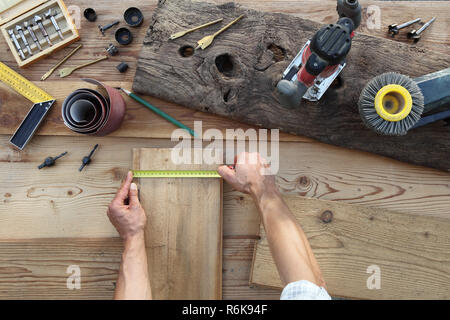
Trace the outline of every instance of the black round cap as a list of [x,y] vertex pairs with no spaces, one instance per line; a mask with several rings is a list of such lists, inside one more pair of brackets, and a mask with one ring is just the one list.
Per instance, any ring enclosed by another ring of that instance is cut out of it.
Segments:
[[127,9],[124,14],[124,19],[128,25],[133,27],[137,27],[141,25],[144,19],[142,12],[137,8],[135,7],[131,7]]
[[116,66],[117,70],[121,73],[123,73],[127,71],[128,67],[129,67],[127,63],[123,62],[120,63],[120,64]]
[[118,43],[123,45],[127,45],[131,43],[133,39],[133,38],[132,34],[130,30],[124,27],[117,29],[115,33],[115,38]]
[[88,8],[84,10],[84,16],[88,21],[92,22],[96,21],[97,17],[95,10],[92,8]]

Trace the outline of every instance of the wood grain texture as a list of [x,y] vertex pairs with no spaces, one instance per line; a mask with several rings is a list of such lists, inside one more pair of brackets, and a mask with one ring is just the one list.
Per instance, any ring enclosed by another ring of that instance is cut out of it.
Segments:
[[[100,238],[96,239],[66,238],[55,238],[53,239],[32,239],[0,240],[0,299],[43,299],[47,300],[72,299],[112,299],[118,274],[122,250],[122,242],[120,238]],[[278,299],[280,294],[279,290],[250,286],[248,282],[255,239],[224,239],[223,255],[224,259],[223,272],[223,299]],[[80,290],[71,290],[67,288],[67,279],[72,274],[67,272],[68,266],[78,266],[80,270]]]
[[[62,58],[72,47],[57,53],[23,70],[19,70],[5,42],[0,40],[0,56],[2,61],[55,96],[58,101],[37,135],[22,153],[12,149],[7,141],[31,106],[29,102],[0,84],[0,239],[4,239],[0,250],[1,274],[8,273],[7,279],[0,280],[0,298],[58,299],[63,298],[111,299],[116,276],[109,272],[118,270],[120,257],[116,256],[120,251],[118,244],[103,244],[101,250],[95,251],[92,244],[64,239],[68,237],[89,238],[110,238],[119,236],[106,217],[106,208],[131,164],[131,148],[170,147],[175,144],[168,139],[175,127],[127,98],[127,113],[123,126],[110,137],[96,138],[75,135],[63,125],[59,110],[67,93],[86,85],[80,82],[81,77],[104,79],[109,85],[131,88],[139,53],[157,1],[147,0],[138,4],[131,0],[117,1],[96,1],[95,8],[99,14],[97,23],[89,23],[82,16],[80,32],[84,48],[68,61],[66,67],[82,64],[99,57],[111,41],[114,29],[103,38],[97,28],[98,23],[103,25],[120,18],[126,8],[137,5],[146,16],[142,27],[132,30],[135,42],[125,47],[119,47],[120,55],[84,69],[65,79],[59,79],[56,73],[45,82],[39,82],[40,77]],[[448,173],[409,165],[363,152],[353,151],[319,143],[307,138],[281,133],[281,141],[297,141],[301,143],[281,143],[281,169],[277,180],[284,193],[392,209],[401,212],[429,216],[448,217],[450,204],[450,177]],[[248,285],[254,242],[259,229],[259,222],[256,210],[251,200],[224,184],[223,299],[278,299],[280,291]],[[363,6],[376,3],[382,10],[382,28],[393,22],[406,21],[421,15],[424,20],[429,16],[436,15],[438,19],[415,47],[447,53],[450,40],[448,36],[447,3],[443,1],[363,1]],[[320,1],[314,0],[237,0],[241,5],[259,10],[287,13],[322,23],[334,22],[335,0]],[[250,127],[234,120],[190,109],[146,95],[148,101],[191,127],[194,120],[202,120],[204,129],[246,128]],[[82,275],[90,273],[89,279],[100,287],[82,284],[81,292],[67,290],[64,277],[67,266],[79,261],[88,267],[81,267]],[[70,151],[64,160],[49,170],[38,171],[36,167],[49,155],[56,155],[66,150]],[[96,142],[101,146],[91,165],[82,173],[76,172],[81,160]],[[92,7],[92,0],[65,0],[66,5],[82,8]],[[125,74],[116,73],[115,66],[121,61],[126,61],[131,67]],[[379,30],[368,30],[363,23],[362,32],[379,36]],[[23,271],[37,277],[23,277]],[[45,268],[50,268],[53,274],[46,273]],[[37,239],[49,237],[57,239]]]
[[[10,147],[0,149],[0,225],[5,227],[0,228],[0,239],[52,238],[67,237],[117,237],[117,233],[106,217],[106,209],[116,192],[127,171],[132,167],[130,149],[135,148],[168,148],[178,144],[165,139],[139,139],[106,137],[93,139],[89,138],[39,136],[32,140],[25,151],[19,152]],[[352,151],[312,142],[308,143],[280,143],[280,170],[277,176],[277,182],[283,194],[298,195],[327,200],[333,200],[373,207],[378,207],[410,214],[450,218],[450,174],[435,170],[418,167],[361,152]],[[224,236],[255,236],[258,232],[258,223],[256,210],[250,198],[233,190],[229,185],[224,184]],[[56,155],[67,150],[69,154],[58,161],[54,167],[38,170],[37,166],[49,155]],[[83,158],[91,149],[94,143],[101,145],[90,163],[81,173],[77,172]],[[0,135],[0,145],[7,145],[8,137]]]
[[[68,78],[59,79],[56,72],[51,78],[44,82],[39,81],[42,75],[63,58],[77,43],[25,69],[18,68],[6,43],[0,41],[0,54],[2,61],[56,97],[57,101],[38,132],[41,135],[76,135],[64,126],[60,113],[61,105],[67,95],[76,89],[87,86],[80,81],[81,77],[101,79],[113,86],[119,84],[126,88],[131,88],[139,55],[144,37],[151,20],[150,17],[157,4],[157,0],[148,0],[138,5],[146,17],[142,26],[132,30],[134,38],[133,44],[120,47],[120,55],[98,64],[88,67]],[[419,15],[428,16],[437,15],[437,21],[426,33],[423,38],[416,46],[420,48],[439,50],[446,53],[450,39],[447,32],[448,26],[446,3],[442,1],[362,1],[363,6],[375,5],[381,8],[381,15],[383,28],[394,21],[411,19]],[[99,57],[111,41],[112,30],[103,38],[97,28],[98,23],[104,25],[118,18],[118,12],[123,12],[126,8],[136,5],[135,0],[111,1],[106,5],[98,1],[99,16],[96,23],[91,23],[80,16],[80,32],[84,48],[68,61],[66,66],[73,66],[85,63]],[[265,0],[261,1],[247,0],[238,0],[237,2],[247,7],[270,12],[282,12],[324,23],[334,22],[335,0],[320,1],[319,7],[316,0]],[[175,126],[161,119],[132,100],[127,98],[127,112],[125,120],[121,128],[111,136],[130,137],[169,138]],[[223,131],[227,128],[247,128],[251,126],[227,118],[188,109],[184,107],[152,97],[147,96],[146,99],[166,112],[187,125],[193,126],[193,119],[202,120],[204,128],[217,128]],[[0,134],[12,135],[31,106],[29,102],[0,83]],[[65,0],[66,5],[82,8],[92,7],[90,0]],[[115,66],[121,61],[125,61],[131,66],[125,74],[116,73]],[[387,37],[383,30],[365,28],[364,19],[361,32]],[[308,138],[281,133],[280,139],[284,141],[302,141]],[[211,1],[222,5],[222,0]]]
[[[208,3],[173,0],[160,1],[145,39],[138,63],[133,89],[138,92],[147,94],[198,110],[212,113],[266,128],[278,128],[285,132],[310,137],[326,143],[375,153],[416,164],[437,168],[446,171],[450,169],[450,159],[446,156],[450,149],[450,130],[439,122],[418,130],[413,130],[405,137],[381,137],[365,127],[360,118],[357,103],[361,90],[370,79],[384,72],[397,71],[414,77],[439,70],[450,63],[450,55],[435,53],[405,44],[358,33],[354,38],[346,69],[341,73],[344,83],[340,88],[329,90],[318,103],[304,101],[301,107],[288,110],[279,104],[274,87],[281,78],[281,74],[306,41],[320,28],[322,24],[288,15],[268,13],[247,9],[231,3],[216,6]],[[228,21],[241,14],[247,17],[218,37],[213,45],[204,50],[196,50],[192,56],[186,57],[180,54],[184,47],[195,44],[200,38],[213,32],[219,27],[194,32],[174,41],[167,41],[171,33],[188,28],[199,21],[204,22],[223,17]]]
[[[152,294],[154,299],[180,299],[187,300],[222,299],[222,180],[216,178],[212,179],[190,178],[148,179],[140,179],[140,200],[148,216],[148,224],[145,231]],[[212,166],[193,164],[175,164],[171,156],[172,149],[133,149],[133,169],[138,170],[211,170]],[[194,149],[192,155],[194,160],[197,154],[201,154],[201,149]]]
[[[450,239],[449,235],[450,221],[441,219],[400,214],[379,209],[369,208],[313,199],[287,198],[286,202],[304,229],[322,271],[331,295],[367,299],[448,299],[450,295]],[[251,283],[281,288],[283,287],[271,255],[264,229],[261,225],[261,238],[256,247],[251,276]],[[367,274],[367,267],[377,265],[381,271],[381,288],[377,290],[369,290],[366,284],[371,272]]]
[[[49,299],[53,300],[68,299],[112,299],[113,297],[123,248],[121,238],[80,239],[76,238],[56,238],[57,239],[9,240],[0,240],[0,299]],[[80,271],[80,289],[68,289],[67,280],[73,273],[67,270],[71,266],[78,266]]]

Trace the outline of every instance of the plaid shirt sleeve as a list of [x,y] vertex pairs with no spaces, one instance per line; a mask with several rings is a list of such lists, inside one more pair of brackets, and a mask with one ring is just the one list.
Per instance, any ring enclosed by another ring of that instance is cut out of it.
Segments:
[[306,280],[302,280],[290,283],[283,290],[281,295],[280,300],[331,300],[331,298],[327,292],[323,287],[320,287],[313,283]]

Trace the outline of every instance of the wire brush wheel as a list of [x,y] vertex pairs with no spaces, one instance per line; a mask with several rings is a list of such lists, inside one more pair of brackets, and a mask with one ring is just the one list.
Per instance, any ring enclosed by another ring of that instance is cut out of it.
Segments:
[[361,118],[367,127],[382,135],[400,136],[406,134],[421,118],[424,108],[424,98],[422,93],[416,82],[407,76],[393,72],[389,72],[380,75],[371,80],[365,87],[360,95],[359,104],[359,110]]

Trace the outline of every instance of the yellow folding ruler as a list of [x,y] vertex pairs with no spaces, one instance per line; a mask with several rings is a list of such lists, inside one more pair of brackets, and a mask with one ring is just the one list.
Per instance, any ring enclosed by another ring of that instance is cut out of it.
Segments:
[[53,97],[4,64],[0,61],[0,80],[9,86],[17,92],[35,104],[32,107],[10,140],[11,143],[21,150],[24,148],[34,134],[47,113],[56,100]]
[[138,178],[221,178],[217,171],[199,170],[133,170],[133,177]]

